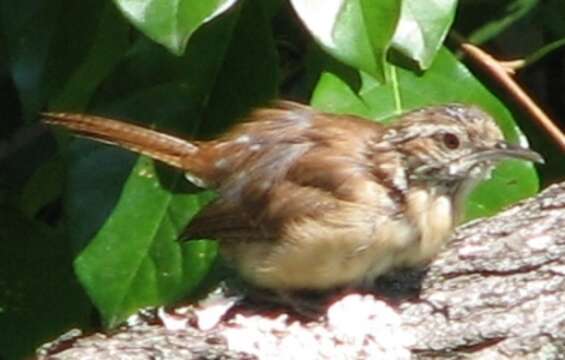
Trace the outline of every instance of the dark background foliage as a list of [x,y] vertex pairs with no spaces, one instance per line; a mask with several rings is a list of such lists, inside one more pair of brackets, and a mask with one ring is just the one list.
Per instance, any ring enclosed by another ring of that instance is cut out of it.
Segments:
[[[124,10],[126,1],[92,0],[0,0],[0,91],[3,110],[0,121],[0,358],[13,359],[31,353],[35,347],[73,327],[88,329],[115,324],[139,307],[179,301],[195,290],[214,263],[216,244],[203,240],[180,245],[174,239],[198,208],[215,195],[197,190],[177,172],[126,152],[50,131],[37,124],[39,111],[81,111],[152,124],[169,131],[206,138],[220,132],[251,108],[279,97],[297,100],[329,111],[356,113],[378,121],[419,106],[450,101],[477,102],[495,115],[511,139],[520,138],[514,120],[527,136],[533,148],[543,153],[548,163],[538,169],[542,187],[563,177],[565,165],[562,152],[503,90],[471,63],[467,64],[486,89],[479,85],[457,59],[457,42],[447,39],[448,50],[426,47],[424,55],[413,54],[418,45],[399,40],[385,59],[398,14],[394,1],[381,2],[390,8],[371,9],[364,0],[350,1],[378,21],[379,27],[372,30],[372,22],[356,22],[354,15],[339,20],[345,37],[336,40],[337,51],[315,37],[317,33],[300,21],[291,4],[281,0],[242,0],[220,15],[204,22],[205,8],[171,24],[164,8],[154,7],[155,16],[142,20]],[[500,59],[535,59],[546,46],[565,38],[565,8],[560,0],[460,0],[452,30],[478,44]],[[565,119],[565,49],[558,48],[518,71],[517,79],[554,119]],[[469,204],[468,217],[489,215],[510,202],[532,194],[537,188],[537,178],[530,167],[510,162],[500,167],[495,178],[475,195]],[[441,46],[442,31],[450,28],[451,1],[434,1],[433,15],[445,12],[440,19],[423,25],[423,29]],[[363,24],[365,35],[390,32],[388,39],[368,36],[370,56],[351,46],[358,40],[346,37]],[[203,6],[215,6],[223,1],[202,1]],[[170,38],[177,31],[189,37]],[[197,2],[185,1],[187,9]]]

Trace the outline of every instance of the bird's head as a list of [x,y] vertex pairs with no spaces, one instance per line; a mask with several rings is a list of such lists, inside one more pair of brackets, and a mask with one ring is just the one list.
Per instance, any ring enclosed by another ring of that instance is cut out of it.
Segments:
[[441,186],[450,192],[456,193],[462,190],[468,190],[481,179],[487,176],[498,161],[505,159],[518,159],[536,162],[543,162],[542,157],[537,153],[524,147],[506,142],[497,124],[491,116],[477,107],[459,104],[448,104],[450,105],[428,107],[406,114],[398,121],[390,126],[383,139],[391,143],[402,154],[407,171],[408,181]]

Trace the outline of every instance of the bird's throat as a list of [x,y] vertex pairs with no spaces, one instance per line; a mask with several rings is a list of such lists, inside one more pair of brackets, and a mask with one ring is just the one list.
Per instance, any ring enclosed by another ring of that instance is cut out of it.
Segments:
[[406,199],[407,212],[406,213],[409,223],[416,227],[418,236],[416,241],[405,249],[399,258],[399,266],[420,266],[428,262],[439,252],[446,241],[455,224],[456,218],[455,209],[452,197],[445,193],[423,188],[417,188],[409,190]]

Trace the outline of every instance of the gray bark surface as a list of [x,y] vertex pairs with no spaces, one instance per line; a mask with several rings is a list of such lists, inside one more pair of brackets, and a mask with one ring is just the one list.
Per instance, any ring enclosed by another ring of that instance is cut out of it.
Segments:
[[332,304],[326,319],[318,322],[299,322],[285,314],[276,317],[246,312],[238,313],[206,330],[200,329],[197,325],[207,310],[188,307],[162,311],[149,321],[138,316],[137,321],[112,333],[83,336],[70,334],[42,347],[38,352],[39,359],[255,359],[540,359],[565,359],[565,182],[550,187],[536,197],[520,203],[492,218],[478,220],[464,225],[457,229],[449,244],[421,278],[407,273],[382,281],[377,295],[348,294]]

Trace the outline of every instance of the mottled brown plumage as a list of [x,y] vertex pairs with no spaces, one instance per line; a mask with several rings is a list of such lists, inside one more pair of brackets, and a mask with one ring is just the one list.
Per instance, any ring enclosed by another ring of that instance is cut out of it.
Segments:
[[293,102],[281,102],[272,107],[254,111],[241,124],[213,141],[188,141],[131,124],[85,115],[63,114],[45,114],[45,122],[67,128],[81,135],[117,145],[149,156],[185,171],[188,179],[197,185],[218,191],[219,198],[207,206],[190,222],[183,236],[187,238],[213,238],[219,240],[221,252],[246,280],[257,286],[278,291],[331,288],[336,286],[364,284],[394,267],[424,265],[438,252],[462,213],[462,203],[471,188],[490,172],[495,162],[503,158],[517,158],[533,161],[542,161],[537,153],[507,144],[492,118],[476,107],[456,104],[424,108],[401,116],[390,125],[385,126],[353,116],[327,114]]

